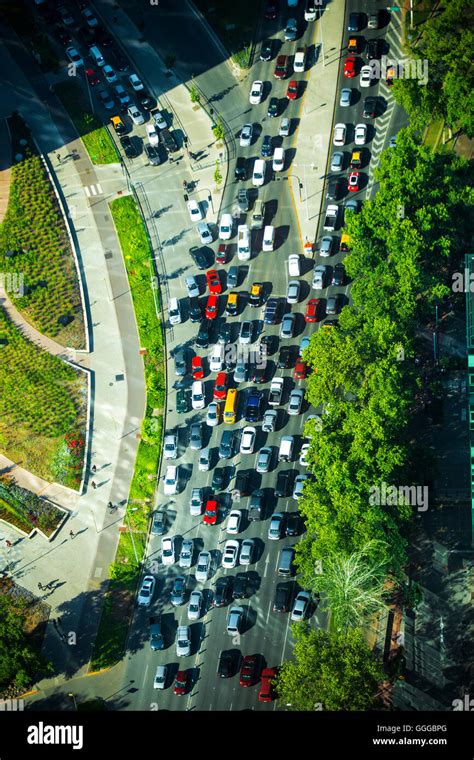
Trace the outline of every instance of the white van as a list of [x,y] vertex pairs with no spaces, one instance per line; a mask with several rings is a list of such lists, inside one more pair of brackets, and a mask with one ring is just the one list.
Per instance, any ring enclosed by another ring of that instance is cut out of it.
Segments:
[[294,436],[282,436],[279,449],[278,456],[278,462],[288,462],[292,461],[294,445]]
[[105,65],[105,60],[100,50],[97,46],[93,46],[89,48],[89,53],[92,58],[93,59],[95,64],[99,67],[101,67]]
[[254,167],[252,177],[252,184],[255,186],[263,186],[265,179],[265,161],[261,159],[256,159],[254,163]]
[[281,171],[284,169],[285,159],[285,150],[281,147],[277,147],[274,151],[272,167],[274,171]]
[[223,369],[224,361],[225,345],[221,344],[215,344],[212,349],[209,359],[210,368],[211,372],[219,372]]
[[237,230],[238,234],[237,254],[239,260],[244,261],[249,260],[251,256],[250,230],[248,225],[239,225]]
[[180,324],[182,320],[180,305],[178,298],[170,298],[169,303],[169,321],[171,325]]
[[263,235],[262,250],[265,251],[273,251],[274,247],[275,232],[275,228],[272,226],[265,226]]

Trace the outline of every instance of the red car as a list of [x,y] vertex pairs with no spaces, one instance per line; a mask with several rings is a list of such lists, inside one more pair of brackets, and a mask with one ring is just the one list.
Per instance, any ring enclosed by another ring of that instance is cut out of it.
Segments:
[[174,689],[174,694],[181,696],[187,694],[188,684],[188,670],[178,671],[175,682]]
[[216,257],[216,263],[220,264],[224,264],[226,263],[227,255],[227,248],[225,244],[220,244],[218,248],[217,254]]
[[298,84],[296,80],[291,80],[289,83],[287,90],[286,97],[290,100],[294,100],[297,98],[298,90]]
[[355,192],[359,190],[360,175],[360,171],[353,171],[349,174],[348,181],[348,190],[351,192]]
[[211,294],[220,294],[222,291],[222,287],[219,275],[216,270],[210,270],[206,272],[207,286]]
[[94,86],[98,84],[100,80],[95,71],[93,68],[87,68],[86,70],[86,74],[88,81],[89,85]]
[[275,699],[275,695],[274,690],[272,686],[272,682],[277,674],[277,668],[266,668],[262,671],[261,678],[261,685],[258,697],[258,700],[262,702],[270,702]]
[[267,0],[264,13],[264,18],[268,20],[273,20],[277,18],[278,10],[278,0]]
[[302,380],[306,379],[307,373],[307,364],[299,359],[296,363],[294,371],[294,378],[297,380]]
[[218,507],[217,501],[213,500],[208,500],[206,504],[203,520],[204,524],[209,525],[215,525],[217,521]]
[[311,298],[308,302],[306,311],[305,316],[305,321],[309,323],[313,323],[318,321],[319,317],[320,303],[320,299]]
[[193,379],[196,380],[202,379],[204,376],[204,372],[203,368],[202,359],[200,356],[194,356],[191,363]]
[[240,672],[239,683],[241,687],[248,687],[253,685],[258,678],[258,659],[256,655],[249,656],[244,656]]
[[353,55],[346,58],[344,66],[344,77],[351,78],[355,77],[356,73],[355,67],[356,59]]
[[206,318],[212,320],[216,318],[218,309],[218,297],[215,295],[209,295],[206,306],[205,313]]
[[227,374],[224,372],[219,372],[217,375],[214,388],[213,397],[216,400],[226,399],[227,389]]
[[274,73],[274,78],[281,80],[285,79],[287,75],[288,59],[287,55],[279,55],[276,60],[276,63]]

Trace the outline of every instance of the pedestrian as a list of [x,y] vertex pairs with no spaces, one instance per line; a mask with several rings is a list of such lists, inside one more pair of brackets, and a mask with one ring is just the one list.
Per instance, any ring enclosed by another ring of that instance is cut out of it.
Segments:
[[58,152],[56,155],[58,162],[59,163],[61,163],[61,156]]
[[69,535],[71,539],[73,539],[75,535],[73,531],[71,530],[70,529]]
[[113,504],[110,500],[107,505],[108,509],[113,509]]
[[11,548],[13,544],[12,543],[10,540],[6,539],[6,544],[7,548]]
[[95,464],[91,467],[91,471],[94,473],[96,473],[97,469],[96,465]]
[[43,589],[44,591],[44,588],[41,582],[38,582],[38,590],[42,591]]
[[53,586],[53,582],[49,582],[44,588],[47,590],[51,590]]
[[95,488],[96,490],[97,486],[94,480],[93,482],[92,480],[91,485],[94,490]]

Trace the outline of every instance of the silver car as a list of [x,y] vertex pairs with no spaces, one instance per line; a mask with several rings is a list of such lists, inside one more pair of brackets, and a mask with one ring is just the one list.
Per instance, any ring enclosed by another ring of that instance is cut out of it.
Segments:
[[265,412],[263,419],[262,430],[265,432],[274,432],[276,427],[277,416],[278,412],[274,409],[270,409]]
[[183,540],[179,557],[179,567],[183,568],[187,568],[191,567],[192,563],[193,552],[194,546],[193,539],[187,539]]
[[184,348],[179,348],[176,352],[174,356],[175,368],[175,376],[181,377],[185,375],[187,367],[186,356],[186,352]]
[[323,265],[319,265],[313,270],[312,287],[314,289],[322,289],[326,286],[327,276],[327,267]]
[[270,524],[268,530],[268,536],[267,536],[269,540],[279,540],[281,536],[282,529],[284,518],[284,513],[276,512],[271,517]]
[[162,690],[166,688],[167,674],[167,665],[158,665],[156,669],[153,686],[154,689],[158,689]]
[[198,557],[195,574],[196,581],[204,583],[208,580],[211,568],[211,554],[206,551],[201,551]]
[[239,336],[239,344],[250,344],[252,340],[253,328],[252,322],[248,321],[242,321]]
[[270,447],[264,447],[260,449],[257,460],[256,471],[259,473],[265,473],[269,472],[270,464],[271,464],[272,450]]
[[330,169],[333,172],[338,172],[342,171],[343,167],[344,160],[344,156],[343,152],[337,151],[332,154],[331,158]]
[[198,466],[199,471],[205,472],[210,470],[210,450],[207,446],[206,448],[201,450],[199,459]]
[[294,602],[291,614],[291,621],[299,621],[304,620],[311,600],[311,594],[307,591],[300,591],[297,595]]
[[245,382],[247,378],[248,366],[247,361],[242,357],[237,359],[237,363],[234,370],[234,381],[237,383],[241,382]]
[[189,445],[191,450],[200,450],[202,447],[202,426],[200,422],[196,422],[191,424],[190,429],[190,434]]
[[304,396],[304,390],[296,388],[291,391],[288,406],[288,415],[292,416],[300,414]]
[[293,492],[293,498],[296,500],[300,499],[303,493],[304,482],[305,483],[309,476],[305,474],[300,474],[295,478]]
[[296,280],[293,280],[288,283],[287,294],[287,303],[291,304],[295,304],[298,302],[300,293],[300,282]]
[[221,414],[220,415],[221,405],[216,401],[212,401],[209,405],[207,411],[206,420],[206,424],[211,427],[216,426],[219,422]]
[[253,124],[244,124],[241,131],[240,136],[240,147],[247,147],[251,145],[252,138],[253,132]]
[[288,339],[293,337],[296,318],[296,314],[289,313],[284,315],[282,321],[280,325],[280,337],[284,339]]
[[245,539],[242,543],[240,551],[240,555],[239,560],[240,564],[244,566],[251,564],[253,556],[254,550],[254,539]]
[[193,297],[197,297],[201,294],[196,280],[194,276],[190,275],[185,277],[185,284],[187,291],[188,295],[191,299]]
[[189,620],[196,620],[200,617],[202,606],[203,600],[203,596],[202,592],[198,590],[195,590],[191,593],[187,612],[187,616]]
[[339,105],[343,107],[350,106],[351,104],[351,98],[352,92],[350,88],[343,88],[341,91]]
[[285,29],[284,36],[285,41],[295,41],[297,34],[297,21],[293,18],[289,18]]
[[333,243],[333,238],[330,236],[324,236],[321,240],[319,254],[323,257],[327,257],[331,255]]

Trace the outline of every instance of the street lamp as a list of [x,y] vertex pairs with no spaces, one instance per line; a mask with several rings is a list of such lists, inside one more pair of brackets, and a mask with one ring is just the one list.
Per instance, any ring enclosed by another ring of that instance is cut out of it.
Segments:
[[77,711],[77,703],[75,697],[76,696],[72,693],[68,693],[68,696],[73,700],[74,704],[75,711]]
[[[133,549],[137,565],[139,567],[141,563],[139,562],[134,541],[133,534],[131,528],[130,523],[128,519],[127,511],[126,510],[124,517],[125,520],[130,534]],[[129,510],[131,512],[137,511],[140,507],[136,507]]]

